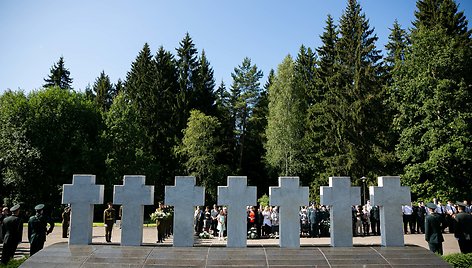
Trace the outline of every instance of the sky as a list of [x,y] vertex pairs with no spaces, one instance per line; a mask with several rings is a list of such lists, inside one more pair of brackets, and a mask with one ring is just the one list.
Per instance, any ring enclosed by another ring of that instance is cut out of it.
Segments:
[[[175,49],[188,31],[199,53],[204,50],[214,72],[215,81],[218,86],[223,80],[228,87],[232,84],[231,74],[246,56],[265,74],[260,84],[265,83],[269,71],[276,68],[289,53],[295,58],[301,45],[313,48],[321,46],[320,36],[324,31],[327,15],[331,13],[337,25],[348,0],[298,0],[294,1],[268,0],[203,0],[197,1],[185,0],[141,0],[137,1],[111,0],[84,0],[78,1],[40,0],[0,0],[0,94],[8,89],[30,91],[41,88],[53,65],[62,55],[73,79],[73,89],[83,92],[88,84],[92,85],[103,69],[114,84],[120,78],[124,80],[134,60],[147,41],[154,55],[160,46],[176,55]],[[365,14],[378,37],[377,48],[384,49],[395,18],[404,29],[411,27],[417,2],[413,0],[358,0]],[[455,0],[468,19],[472,16],[472,0]]]

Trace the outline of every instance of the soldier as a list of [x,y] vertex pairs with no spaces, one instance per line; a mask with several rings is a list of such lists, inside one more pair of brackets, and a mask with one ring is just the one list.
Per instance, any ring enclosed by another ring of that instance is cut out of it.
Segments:
[[[44,246],[44,242],[46,241],[46,236],[53,231],[54,227],[54,223],[51,218],[44,215],[44,204],[40,204],[35,207],[36,215],[30,217],[28,223],[28,237],[30,244],[30,256],[32,256],[37,252],[41,250]],[[46,227],[49,223],[49,228]]]
[[1,262],[6,265],[9,261],[14,255],[18,245],[21,241],[23,226],[21,219],[19,217],[20,205],[18,204],[10,208],[11,216],[6,217],[3,221],[2,228],[2,232],[4,236],[3,239],[3,246]]
[[437,206],[433,203],[427,203],[427,207],[430,213],[425,220],[425,240],[429,243],[429,248],[432,252],[441,254],[442,256],[443,252],[442,243],[444,240],[442,233],[443,227],[445,223],[442,216],[436,212]]
[[112,202],[108,202],[108,208],[104,210],[104,215],[103,217],[105,230],[105,234],[106,242],[111,243],[111,240],[113,225],[115,221],[115,210],[114,210]]
[[458,208],[459,213],[455,215],[455,233],[454,235],[458,242],[461,252],[465,254],[468,253],[472,253],[472,215],[464,211],[467,205],[461,202],[457,202]]
[[64,238],[68,238],[68,230],[70,223],[70,213],[71,211],[70,206],[67,206],[62,214],[62,237]]

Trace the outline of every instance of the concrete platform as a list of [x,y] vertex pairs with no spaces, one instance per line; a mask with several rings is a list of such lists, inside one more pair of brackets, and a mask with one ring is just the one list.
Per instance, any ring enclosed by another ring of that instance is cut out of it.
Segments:
[[[196,239],[194,248],[180,248],[172,247],[172,238],[168,239],[162,244],[156,244],[156,227],[145,227],[143,231],[143,246],[137,247],[123,247],[119,245],[121,237],[120,228],[114,228],[111,244],[105,242],[103,227],[95,227],[93,231],[93,244],[86,246],[69,246],[66,238],[62,238],[60,228],[55,229],[53,233],[48,236],[44,249],[28,259],[21,267],[226,267],[230,266],[237,267],[419,267],[451,267],[440,258],[430,252],[422,234],[404,235],[406,247],[392,248],[380,247],[380,236],[355,237],[353,241],[355,246],[351,248],[335,248],[329,247],[329,238],[300,238],[301,248],[297,250],[278,248],[279,239],[264,239],[248,240],[248,248],[242,249],[225,248],[226,242],[215,239]],[[452,234],[444,234],[445,240],[443,246],[445,254],[460,252],[458,245]],[[28,254],[29,245],[25,240],[16,252],[18,258]],[[27,237],[24,233],[23,240]]]
[[65,243],[59,243],[48,247],[27,260],[21,267],[41,268],[64,267],[76,268],[101,267],[134,267],[138,268],[177,267],[321,267],[424,267],[451,267],[446,263],[429,251],[421,247],[415,246],[388,248],[365,246],[346,248],[316,247],[302,247],[298,249],[286,249],[273,246],[264,247],[260,246],[255,246],[239,249],[214,246],[198,246],[191,248],[182,248],[163,246],[156,246],[126,247],[110,245],[69,246]]

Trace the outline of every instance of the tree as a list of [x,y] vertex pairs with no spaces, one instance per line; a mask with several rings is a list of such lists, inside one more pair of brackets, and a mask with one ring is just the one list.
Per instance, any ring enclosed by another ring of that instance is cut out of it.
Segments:
[[203,49],[201,55],[199,58],[198,66],[196,72],[196,77],[195,88],[193,94],[193,105],[191,105],[192,109],[196,109],[208,115],[215,115],[215,105],[216,97],[214,91],[215,87],[215,83],[213,73],[214,73],[207,58],[204,50]]
[[306,113],[305,100],[305,93],[302,88],[296,86],[295,75],[295,63],[291,57],[287,56],[279,66],[273,83],[269,90],[269,105],[268,124],[266,132],[267,139],[266,150],[266,159],[270,166],[278,171],[278,175],[289,176],[297,175],[302,169],[302,151],[304,131],[304,118]]
[[233,81],[230,92],[231,96],[232,115],[235,124],[234,129],[236,135],[235,137],[237,149],[237,161],[238,165],[237,168],[240,172],[242,168],[244,147],[248,121],[252,114],[254,106],[260,93],[260,83],[259,81],[263,75],[262,71],[258,69],[256,65],[252,65],[250,59],[246,57],[243,61],[242,64],[235,68],[233,73],[231,74]]
[[[323,159],[326,167],[324,176],[329,174],[346,175],[356,178],[364,176],[372,177],[380,172],[382,165],[378,160],[383,152],[383,148],[379,144],[378,140],[381,133],[381,129],[378,123],[382,121],[382,88],[383,80],[382,76],[383,70],[380,62],[381,56],[375,45],[377,38],[370,26],[358,2],[354,0],[350,0],[346,9],[341,17],[339,27],[339,38],[335,45],[336,54],[332,68],[334,72],[331,79],[325,81],[322,85],[328,90],[324,92],[323,111],[317,115],[318,125],[323,127],[324,136],[321,143],[323,150]],[[321,81],[324,79],[322,70]],[[324,56],[320,59],[323,63]]]
[[220,141],[218,139],[218,131],[220,124],[216,118],[211,116],[207,116],[198,110],[192,110],[188,122],[187,127],[184,131],[184,135],[181,145],[178,150],[178,153],[183,155],[186,159],[185,166],[187,173],[197,177],[198,184],[204,186],[210,200],[216,201],[217,186],[224,182],[224,174],[228,171],[224,165],[218,164],[218,157],[222,150]]
[[97,106],[103,111],[107,111],[110,107],[113,101],[114,95],[115,95],[114,91],[115,91],[111,82],[108,75],[106,75],[104,71],[102,71],[95,81],[94,85],[93,86],[93,91],[95,96],[94,100]]
[[470,39],[471,32],[468,28],[468,23],[463,11],[458,12],[457,4],[452,0],[418,0],[416,4],[417,8],[415,15],[416,19],[413,23],[414,27],[413,31],[417,30],[420,26],[424,26],[426,28],[432,28],[438,26],[443,27],[448,35],[459,37],[459,36],[465,40]]
[[72,87],[71,85],[73,80],[70,76],[70,71],[66,68],[65,67],[64,60],[63,56],[61,56],[58,62],[53,65],[50,70],[50,75],[46,78],[44,79],[45,83],[42,87],[52,87],[57,86],[61,88],[62,89],[71,89]]
[[403,178],[417,196],[425,198],[439,197],[460,200],[466,198],[465,193],[471,192],[470,181],[472,153],[470,140],[472,111],[470,107],[471,99],[471,93],[470,63],[472,59],[471,48],[463,46],[463,36],[460,32],[455,36],[450,36],[450,29],[441,25],[430,28],[420,25],[411,35],[412,45],[403,65],[394,74],[394,82],[390,88],[390,96],[397,112],[394,121],[394,126],[399,134],[399,141],[396,152],[399,159],[405,167]]
[[397,67],[403,63],[405,59],[405,55],[409,46],[409,39],[407,34],[405,30],[401,28],[401,26],[396,19],[392,27],[389,37],[389,42],[385,45],[386,51],[386,56],[384,60],[386,64],[390,71],[396,67]]

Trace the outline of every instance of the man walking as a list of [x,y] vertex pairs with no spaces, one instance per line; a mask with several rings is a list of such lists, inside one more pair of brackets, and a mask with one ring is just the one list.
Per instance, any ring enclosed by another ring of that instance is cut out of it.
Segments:
[[3,221],[2,227],[3,239],[3,246],[1,262],[6,265],[9,261],[14,255],[17,248],[22,239],[21,240],[22,235],[23,225],[20,218],[19,219],[20,205],[18,204],[10,208],[11,216],[6,217]]
[[458,242],[462,254],[463,253],[472,253],[472,215],[465,212],[466,204],[461,202],[457,202],[458,208],[458,212],[455,216],[455,224],[454,235]]
[[[44,204],[40,204],[35,207],[36,215],[30,217],[28,224],[28,237],[30,244],[30,256],[32,256],[43,248],[46,240],[46,236],[53,231],[54,227],[54,223],[51,218],[44,215]],[[47,226],[49,223],[49,229]]]
[[443,217],[436,212],[437,206],[433,203],[427,203],[427,207],[430,213],[425,220],[425,239],[429,245],[429,249],[433,252],[438,254],[443,255],[442,243],[444,240],[442,233],[444,222]]

